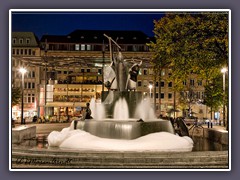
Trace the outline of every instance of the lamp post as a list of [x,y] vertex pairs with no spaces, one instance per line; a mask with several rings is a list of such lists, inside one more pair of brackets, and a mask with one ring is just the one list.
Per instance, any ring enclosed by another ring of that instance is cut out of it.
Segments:
[[25,124],[25,121],[23,116],[24,104],[24,76],[27,71],[25,68],[20,68],[19,70],[22,75],[22,86],[21,84],[22,88],[21,86],[22,92],[22,96],[21,101],[22,99],[21,105],[22,103],[21,110],[21,124]]
[[103,39],[102,52],[102,94],[104,91],[104,73],[105,59],[105,48],[104,41]]
[[148,86],[150,90],[150,94],[149,95],[151,99],[151,91],[153,87],[153,85],[152,84],[148,84],[150,85]]
[[227,71],[227,68],[222,68],[221,71],[223,74],[223,125],[226,126],[225,117],[225,75]]

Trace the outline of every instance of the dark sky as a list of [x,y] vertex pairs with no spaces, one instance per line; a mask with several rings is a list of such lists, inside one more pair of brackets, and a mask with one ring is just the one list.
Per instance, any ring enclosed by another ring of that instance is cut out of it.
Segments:
[[124,12],[126,13],[120,12],[92,12],[88,13],[78,12],[12,12],[12,31],[16,32],[19,31],[29,31],[34,32],[40,39],[43,34],[54,35],[66,35],[73,31],[77,29],[82,29],[89,30],[87,29],[96,30],[141,30],[149,36],[154,36],[153,31],[154,26],[153,19],[158,20],[165,15],[160,12]]

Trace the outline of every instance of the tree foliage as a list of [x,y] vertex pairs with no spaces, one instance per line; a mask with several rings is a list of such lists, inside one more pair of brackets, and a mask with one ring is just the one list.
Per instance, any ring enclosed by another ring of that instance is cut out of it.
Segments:
[[[168,14],[159,20],[154,20],[154,32],[156,41],[149,44],[150,50],[154,53],[152,62],[155,70],[167,67],[172,69],[172,76],[168,79],[173,82],[176,91],[181,91],[186,90],[186,86],[183,85],[183,81],[188,81],[193,75],[197,75],[198,79],[206,80],[206,86],[220,75],[220,71],[223,66],[228,67],[228,13],[221,12],[215,13],[209,13],[180,13],[179,14],[173,13]],[[219,88],[215,87],[213,88],[219,91]],[[214,85],[219,85],[219,83],[215,83]]]
[[11,97],[12,103],[12,107],[20,103],[21,97],[21,89],[18,87],[12,87],[12,92]]

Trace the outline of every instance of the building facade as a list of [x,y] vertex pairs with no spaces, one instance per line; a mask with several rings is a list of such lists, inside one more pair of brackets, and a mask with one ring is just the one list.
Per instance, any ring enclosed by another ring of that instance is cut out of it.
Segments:
[[[87,102],[90,102],[93,97],[97,102],[101,102],[101,92],[107,90],[104,86],[102,81],[104,74],[103,68],[111,63],[110,58],[116,54],[110,54],[111,49],[114,53],[119,49],[114,45],[110,47],[108,39],[103,35],[105,34],[113,39],[121,47],[121,51],[125,59],[138,59],[143,62],[138,77],[136,91],[143,92],[144,96],[150,97],[153,106],[156,110],[157,115],[177,117],[185,115],[189,110],[196,116],[200,118],[206,118],[210,116],[207,107],[201,103],[204,96],[204,81],[198,79],[194,75],[187,81],[182,83],[186,86],[186,91],[178,93],[173,91],[174,83],[167,80],[171,73],[171,69],[164,69],[161,74],[161,82],[156,79],[150,61],[153,55],[149,50],[147,43],[154,40],[140,31],[106,31],[84,30],[75,30],[69,34],[61,36],[49,35],[43,35],[39,43],[38,51],[35,51],[35,57],[29,58],[20,53],[21,58],[23,62],[27,62],[39,70],[35,75],[36,79],[35,90],[39,94],[35,96],[37,108],[38,116],[47,116],[56,119],[60,119],[65,116],[80,116]],[[190,89],[194,90],[194,103],[190,103],[187,107],[181,103],[181,99],[186,99],[190,97],[191,92]],[[172,114],[174,108],[178,110]],[[153,85],[150,90],[149,84]],[[13,55],[13,61],[14,59],[16,55]],[[28,97],[27,91],[25,96]]]
[[[27,71],[24,76],[24,90],[23,94],[24,98],[23,103],[24,101],[24,117],[31,117],[37,114],[38,110],[37,109],[38,95],[40,80],[40,71],[39,67],[31,65],[27,61],[23,61],[23,57],[32,59],[30,58],[40,57],[40,53],[39,42],[36,36],[31,32],[12,32],[12,46],[11,50],[12,54],[11,64],[12,70],[11,78],[12,86],[17,87],[21,87],[22,83],[22,75],[19,71],[20,68],[25,68]],[[20,104],[13,107],[12,110],[13,118],[19,120],[21,116],[21,111],[22,105]]]

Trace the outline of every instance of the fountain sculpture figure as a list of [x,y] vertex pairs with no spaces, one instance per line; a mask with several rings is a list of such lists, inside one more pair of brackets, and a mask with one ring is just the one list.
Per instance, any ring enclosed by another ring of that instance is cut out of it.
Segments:
[[[96,104],[94,100],[91,100],[92,115],[94,119],[87,119],[83,121],[76,121],[74,128],[82,129],[94,135],[105,138],[124,139],[134,139],[151,133],[163,131],[174,133],[174,129],[169,121],[158,119],[155,116],[149,100],[143,98],[143,94],[136,91],[137,82],[137,78],[142,64],[142,60],[134,59],[125,59],[121,51],[121,47],[110,37],[104,34],[105,37],[109,39],[110,57],[111,62],[109,66],[104,67],[104,84],[108,91],[102,91],[102,105]],[[112,42],[117,48],[117,53],[115,54],[111,52],[112,48]],[[101,112],[98,110],[101,109]]]

